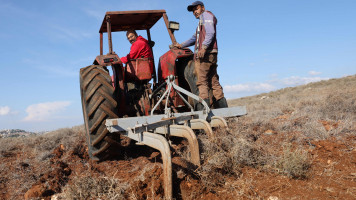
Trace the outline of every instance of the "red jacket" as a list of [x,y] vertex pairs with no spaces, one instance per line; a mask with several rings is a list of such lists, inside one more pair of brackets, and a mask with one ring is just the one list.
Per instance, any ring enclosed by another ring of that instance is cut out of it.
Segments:
[[121,60],[125,65],[129,60],[134,59],[141,58],[142,56],[145,58],[153,58],[153,54],[151,49],[149,45],[148,46],[148,41],[141,36],[139,36],[135,39],[137,40],[132,44],[130,51],[131,52],[124,57],[121,57]]

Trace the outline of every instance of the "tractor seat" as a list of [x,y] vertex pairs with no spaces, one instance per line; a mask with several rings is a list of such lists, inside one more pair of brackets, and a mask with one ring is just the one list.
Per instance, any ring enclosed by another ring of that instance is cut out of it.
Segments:
[[136,59],[132,59],[126,64],[125,73],[125,77],[129,80],[135,81],[140,80],[149,80],[152,78],[154,66],[153,58],[140,58]]

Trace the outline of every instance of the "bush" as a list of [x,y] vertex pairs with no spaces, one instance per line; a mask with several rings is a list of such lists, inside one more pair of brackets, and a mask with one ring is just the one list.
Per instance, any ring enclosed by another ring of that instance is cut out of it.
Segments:
[[299,178],[303,179],[308,177],[308,169],[310,168],[311,164],[310,158],[307,152],[302,149],[303,148],[298,148],[294,150],[292,149],[291,145],[285,145],[283,149],[283,153],[279,158],[276,163],[275,162],[276,167],[280,173],[285,174],[293,178]]
[[72,184],[68,184],[64,189],[64,193],[65,199],[75,200],[76,199],[80,200],[81,199],[94,199],[98,198],[99,199],[116,200],[125,199],[124,195],[125,189],[125,185],[121,185],[119,180],[114,178],[104,177],[99,177],[83,176],[81,177],[75,176],[73,180],[72,179]]
[[200,135],[199,138],[201,145],[201,155],[203,164],[198,168],[197,172],[205,188],[212,191],[214,187],[223,185],[225,182],[224,178],[228,175],[237,176],[241,173],[241,169],[246,166],[253,166],[255,167],[263,164],[266,159],[265,155],[250,141],[245,137],[236,133],[230,133],[221,129],[215,131],[214,137],[208,137],[205,135]]

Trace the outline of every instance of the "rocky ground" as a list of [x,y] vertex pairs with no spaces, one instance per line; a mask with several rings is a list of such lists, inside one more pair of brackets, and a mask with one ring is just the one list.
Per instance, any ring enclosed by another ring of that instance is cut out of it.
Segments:
[[[356,76],[345,77],[345,78],[319,82],[293,88],[289,88],[269,93],[229,101],[229,105],[247,105],[248,115],[237,119],[229,119],[229,131],[219,129],[214,131],[215,137],[209,137],[201,133],[197,133],[200,142],[202,166],[197,169],[191,167],[185,158],[188,150],[184,141],[177,140],[173,151],[173,191],[175,199],[268,199],[272,200],[283,199],[356,199],[356,96]],[[118,150],[121,155],[103,162],[93,162],[88,157],[83,126],[59,130],[41,135],[17,138],[0,138],[0,199],[164,199],[162,165],[159,153],[147,147],[133,146]]]

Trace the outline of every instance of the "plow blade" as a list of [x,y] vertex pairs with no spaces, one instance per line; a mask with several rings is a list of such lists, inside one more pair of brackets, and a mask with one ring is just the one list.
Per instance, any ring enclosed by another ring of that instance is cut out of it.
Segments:
[[193,119],[186,123],[187,125],[188,126],[192,128],[194,130],[203,130],[207,136],[208,135],[209,137],[213,136],[213,132],[211,126],[210,128],[210,124],[205,120],[201,119]]
[[161,135],[156,134],[147,132],[142,133],[143,137],[142,143],[155,149],[159,150],[162,156],[163,166],[164,184],[163,182],[165,197],[167,199],[172,199],[172,166],[170,148],[166,138]]
[[155,130],[157,133],[162,134],[166,134],[177,137],[181,137],[187,139],[190,152],[190,162],[197,166],[200,166],[200,158],[198,141],[195,134],[194,134],[193,130],[186,126],[180,125],[170,125],[172,126],[164,127],[160,127]]
[[171,156],[170,147],[168,142],[164,136],[157,134],[144,131],[139,133],[135,133],[130,130],[128,131],[119,133],[137,141],[141,145],[146,145],[157,150],[161,153],[163,164],[163,171],[164,178],[163,188],[164,186],[165,199],[172,199],[172,167]]
[[228,129],[227,123],[225,119],[219,116],[213,116],[212,118],[211,116],[211,121],[210,123],[211,127],[216,128],[220,128],[218,127]]

